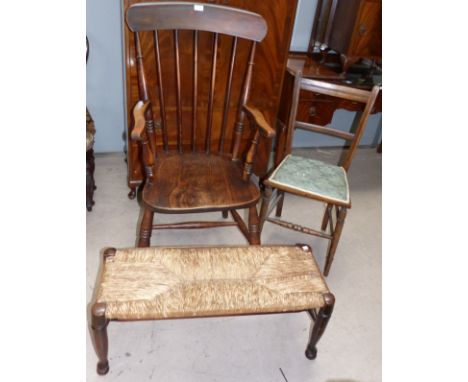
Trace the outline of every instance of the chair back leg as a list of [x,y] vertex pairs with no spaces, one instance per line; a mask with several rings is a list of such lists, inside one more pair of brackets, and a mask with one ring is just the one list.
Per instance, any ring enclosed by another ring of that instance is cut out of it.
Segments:
[[278,191],[279,195],[279,200],[276,207],[276,217],[280,217],[282,216],[282,212],[285,195],[285,193],[280,191]]

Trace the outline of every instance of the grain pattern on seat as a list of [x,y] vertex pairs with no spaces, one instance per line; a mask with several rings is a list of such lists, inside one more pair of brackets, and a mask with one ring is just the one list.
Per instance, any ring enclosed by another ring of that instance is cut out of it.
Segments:
[[189,212],[201,212],[248,207],[254,205],[260,197],[260,192],[253,182],[242,180],[242,170],[239,165],[227,158],[215,155],[202,153],[181,153],[170,152],[160,154],[157,158],[153,167],[154,180],[152,184],[147,184],[142,193],[143,202],[157,212],[172,213]]

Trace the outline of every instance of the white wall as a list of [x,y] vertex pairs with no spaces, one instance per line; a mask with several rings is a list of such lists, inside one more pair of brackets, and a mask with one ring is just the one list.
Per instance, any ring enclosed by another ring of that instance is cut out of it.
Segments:
[[86,29],[90,47],[90,51],[87,66],[87,106],[95,122],[96,135],[94,148],[95,152],[122,152],[125,144],[123,137],[124,129],[124,97],[123,60],[121,30],[121,4],[119,0],[87,0],[86,19]]
[[291,41],[290,50],[293,51],[307,51],[310,37],[312,29],[313,20],[317,4],[317,0],[298,0],[295,22],[295,25]]

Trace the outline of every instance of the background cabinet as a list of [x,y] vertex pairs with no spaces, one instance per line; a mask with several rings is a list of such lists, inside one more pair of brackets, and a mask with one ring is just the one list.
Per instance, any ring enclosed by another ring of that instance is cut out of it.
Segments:
[[[231,6],[248,10],[263,15],[268,25],[268,32],[264,40],[259,45],[256,55],[253,79],[250,96],[250,102],[264,112],[268,121],[273,125],[276,119],[282,86],[296,10],[297,0],[272,0],[268,1],[256,0],[214,0],[202,2]],[[129,139],[132,122],[131,110],[138,100],[138,86],[133,34],[124,23],[124,45],[126,84],[127,128],[127,148],[128,184],[133,193],[138,185],[142,182],[144,174],[139,158],[139,149],[137,144]],[[257,166],[254,170],[257,175],[265,174],[272,144],[267,145],[262,143],[259,148]],[[174,68],[174,57],[170,42],[163,48],[165,36],[160,35],[162,68]],[[154,56],[154,41],[151,33],[142,33],[141,42],[144,56]],[[156,87],[154,82],[149,81],[150,95],[152,101],[154,115],[159,115]],[[230,44],[224,44],[221,40],[218,51],[220,65],[230,54]],[[182,89],[184,79],[189,82],[191,78],[191,67],[182,66]],[[215,103],[214,118],[214,127],[217,120],[222,118],[222,106]],[[174,104],[175,94],[165,94],[166,105]],[[232,107],[228,120],[232,128],[234,123],[236,108]],[[191,46],[187,46],[186,51],[181,45],[181,62],[184,63],[184,54],[190,55]],[[124,0],[124,12],[134,3],[143,2],[136,0]],[[155,67],[147,67],[148,78],[155,79]],[[203,42],[201,37],[200,43],[205,45],[209,49],[209,40]],[[240,56],[247,54],[248,45],[246,45]],[[168,74],[163,81],[172,81],[172,76]],[[245,133],[244,145],[248,143],[249,137]],[[245,68],[240,65],[235,69],[242,72]],[[174,144],[176,140],[169,137],[169,144]],[[186,124],[183,128],[189,131],[191,127]],[[201,86],[209,86],[208,80]],[[181,44],[183,44],[183,36],[181,32]],[[227,138],[231,139],[228,129]],[[201,101],[200,108],[205,107]],[[169,121],[172,116],[168,115]]]
[[330,49],[340,53],[343,72],[346,72],[350,66],[362,58],[367,58],[372,60],[381,61],[382,51],[381,47],[382,37],[382,0],[318,0],[316,14],[314,19],[309,48],[309,52],[312,53],[314,48],[318,48],[326,54]]

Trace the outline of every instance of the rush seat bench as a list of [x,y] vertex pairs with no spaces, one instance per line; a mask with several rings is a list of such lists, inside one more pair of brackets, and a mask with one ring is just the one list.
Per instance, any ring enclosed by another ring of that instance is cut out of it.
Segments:
[[324,331],[332,313],[335,299],[328,288],[313,256],[311,248],[305,245],[290,246],[264,246],[180,248],[136,248],[120,249],[108,248],[103,253],[103,265],[96,289],[95,299],[91,309],[91,327],[98,359],[97,372],[102,375],[109,371],[107,327],[110,320],[157,320],[174,318],[207,317],[308,311],[312,319],[312,324],[309,341],[305,353],[307,358],[314,359],[317,353],[316,345]]

